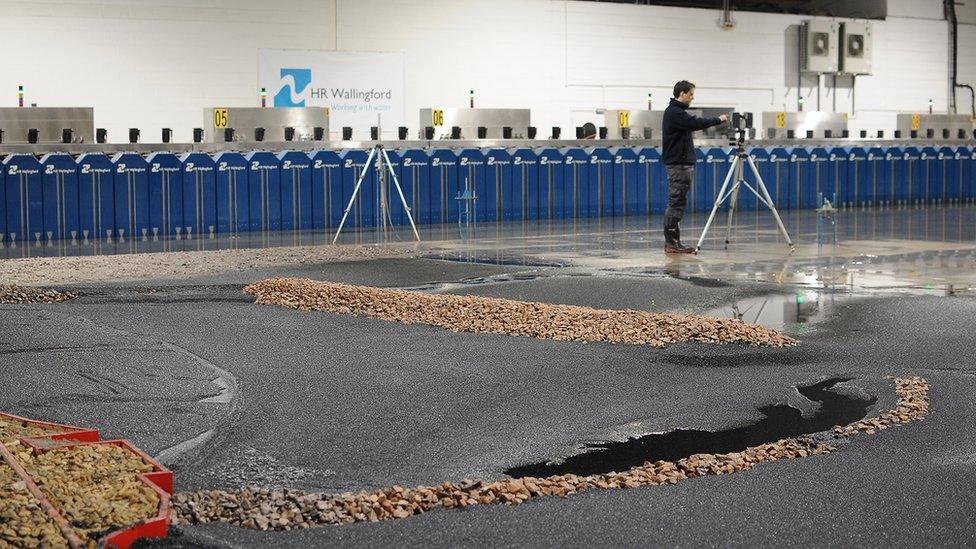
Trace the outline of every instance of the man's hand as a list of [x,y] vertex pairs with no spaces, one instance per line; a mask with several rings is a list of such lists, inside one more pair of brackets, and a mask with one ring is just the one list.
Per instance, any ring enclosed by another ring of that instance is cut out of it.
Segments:
[[723,123],[727,123],[728,121],[728,116],[725,114],[721,114],[719,117],[720,121]]

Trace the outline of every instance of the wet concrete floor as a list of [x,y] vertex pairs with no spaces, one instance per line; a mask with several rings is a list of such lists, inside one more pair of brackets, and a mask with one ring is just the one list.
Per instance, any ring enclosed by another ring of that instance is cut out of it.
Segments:
[[529,477],[542,478],[555,475],[575,474],[583,476],[625,471],[649,461],[676,461],[695,454],[720,454],[743,451],[748,448],[784,439],[828,431],[836,425],[846,425],[864,418],[869,408],[877,399],[834,392],[834,385],[851,380],[848,378],[832,378],[810,385],[797,387],[797,391],[810,401],[820,403],[815,412],[805,417],[799,408],[784,404],[764,406],[757,410],[765,417],[749,424],[719,431],[709,431],[682,429],[661,433],[646,434],[619,442],[599,442],[587,444],[580,452],[561,459],[517,466],[504,471],[513,478]]
[[[795,225],[798,250],[790,256],[762,214],[753,225],[741,219],[733,249],[680,258],[665,258],[654,218],[613,230],[594,225],[529,234],[481,235],[465,242],[427,239],[417,250],[429,257],[296,266],[278,273],[327,280],[613,308],[737,314],[797,334],[801,345],[784,350],[682,343],[662,350],[633,346],[544,341],[490,334],[459,334],[428,327],[254,305],[241,297],[241,285],[275,273],[255,270],[178,280],[90,284],[78,299],[60,305],[0,306],[1,409],[42,419],[102,427],[103,436],[129,438],[152,454],[163,456],[177,473],[177,489],[234,488],[252,485],[335,491],[501,477],[514,467],[572,457],[588,444],[620,443],[648,434],[682,431],[725,432],[763,421],[765,407],[784,407],[803,418],[815,418],[822,404],[797,390],[843,377],[846,394],[872,415],[895,404],[890,375],[922,375],[932,383],[932,413],[924,421],[856,440],[830,455],[761,466],[741,474],[682,482],[675,486],[593,493],[520,505],[437,512],[401,521],[271,534],[218,525],[184,529],[174,543],[220,547],[421,545],[432,546],[726,545],[730,546],[976,544],[970,520],[976,509],[970,487],[976,484],[976,355],[970,333],[976,313],[975,207],[841,212],[838,245],[818,246],[807,215]],[[685,231],[694,236],[700,218],[687,220]]]

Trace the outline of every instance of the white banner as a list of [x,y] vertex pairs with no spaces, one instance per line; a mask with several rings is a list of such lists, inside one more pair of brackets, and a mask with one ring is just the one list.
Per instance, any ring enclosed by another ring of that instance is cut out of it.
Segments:
[[405,125],[404,100],[404,53],[261,49],[259,53],[258,74],[259,86],[266,88],[270,107],[292,107],[301,106],[330,108],[330,130],[335,131],[344,126],[349,126],[360,132],[377,124],[377,115],[381,115],[383,129],[389,130]]

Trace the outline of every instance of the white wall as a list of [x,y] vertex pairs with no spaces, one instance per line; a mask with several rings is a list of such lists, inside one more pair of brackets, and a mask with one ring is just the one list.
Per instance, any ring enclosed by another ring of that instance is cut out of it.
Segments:
[[[976,2],[971,2],[967,5],[972,6],[971,11],[974,15],[971,23],[960,23],[958,27],[958,71],[957,78],[960,83],[967,83],[976,88]],[[959,89],[956,93],[957,109],[958,113],[972,113],[972,97],[967,89]]]
[[[28,100],[43,106],[94,106],[97,126],[109,128],[110,140],[123,141],[129,127],[141,127],[145,141],[158,140],[160,127],[173,127],[176,140],[189,140],[192,127],[202,125],[202,108],[218,105],[257,106],[257,49],[276,48],[399,51],[405,52],[408,125],[416,130],[419,107],[466,105],[468,89],[475,88],[479,107],[530,107],[541,135],[548,135],[548,126],[563,125],[565,134],[584,120],[600,121],[595,108],[644,107],[647,91],[654,91],[656,109],[664,107],[673,82],[684,77],[697,83],[700,105],[730,105],[752,111],[795,109],[796,91],[786,86],[784,30],[804,17],[736,12],[737,28],[728,32],[717,28],[718,11],[554,0],[173,0],[0,0],[0,29],[8,49],[0,76],[0,106],[16,105],[16,85],[25,84]],[[924,109],[932,97],[937,111],[946,109],[948,98],[947,24],[942,19],[942,0],[889,0],[889,20],[874,22],[874,75],[857,78],[856,98],[845,88],[838,91],[837,109],[848,113],[856,99],[853,129],[892,129],[895,111]],[[960,79],[972,81],[976,75],[976,31],[972,25],[960,25]],[[825,88],[821,95],[822,110],[832,110],[833,97]],[[808,110],[816,106],[816,88],[806,90]],[[960,108],[968,98],[960,91]]]

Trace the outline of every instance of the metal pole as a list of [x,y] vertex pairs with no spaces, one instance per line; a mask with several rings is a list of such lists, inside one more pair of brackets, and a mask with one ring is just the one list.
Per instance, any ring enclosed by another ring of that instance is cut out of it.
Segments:
[[744,180],[744,162],[743,158],[746,153],[740,151],[736,158],[740,161],[736,164],[735,177],[735,182],[731,191],[731,196],[727,218],[727,228],[725,242],[726,250],[730,241],[731,231],[735,210],[737,203],[738,193],[740,185]]
[[757,180],[757,185],[760,189],[766,199],[767,204],[772,212],[777,223],[778,227],[792,250],[794,249],[794,245],[788,234],[775,206],[761,177],[758,170],[750,157],[746,157]]
[[729,183],[734,174],[738,164],[740,161],[738,155],[732,162],[724,180],[718,196],[715,202],[698,241],[695,248],[695,254],[700,249],[702,244],[719,207],[723,199]]
[[412,229],[418,242],[421,240],[412,215],[411,210],[406,201],[397,177],[393,169],[392,164],[385,150],[381,146],[377,146],[381,152],[392,177],[394,183]]
[[[352,195],[346,208],[345,209],[332,243],[335,244],[340,234],[349,213],[359,192],[367,170],[364,169],[359,176]],[[369,154],[364,167],[369,165],[376,152],[376,148],[374,147]]]

